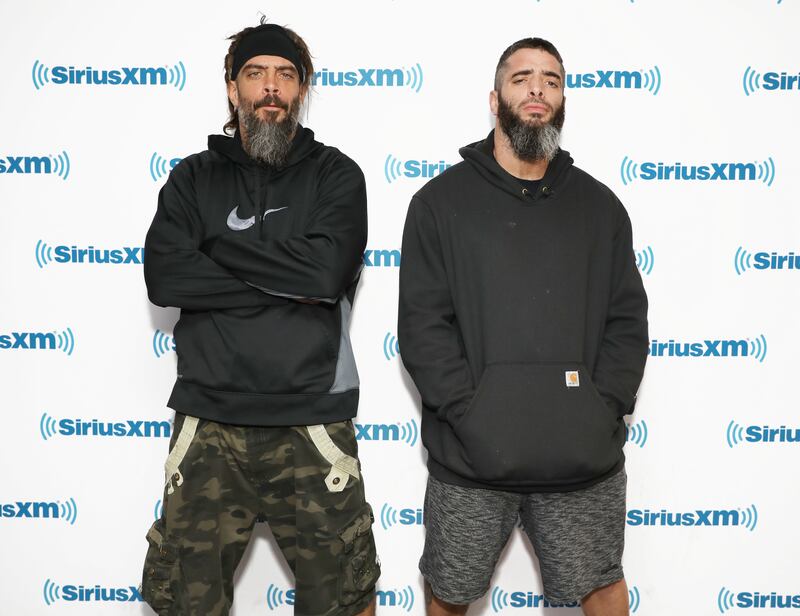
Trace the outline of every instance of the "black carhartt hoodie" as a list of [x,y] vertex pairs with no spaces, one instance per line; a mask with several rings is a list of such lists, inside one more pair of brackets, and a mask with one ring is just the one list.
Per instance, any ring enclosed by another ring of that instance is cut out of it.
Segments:
[[209,150],[185,158],[171,173],[160,194],[157,212],[146,238],[144,268],[149,297],[154,304],[182,308],[174,333],[178,362],[178,377],[168,404],[176,411],[225,423],[245,425],[308,425],[345,420],[356,415],[359,382],[348,333],[349,318],[367,235],[366,187],[359,166],[339,151],[315,141],[312,130],[298,127],[286,167],[277,170],[255,162],[246,155],[238,137],[209,136]]
[[402,360],[422,396],[422,439],[429,453],[428,468],[437,479],[459,485],[527,492],[574,490],[589,486],[621,470],[625,432],[622,416],[632,411],[647,357],[647,300],[632,250],[631,225],[625,209],[609,189],[573,165],[569,153],[559,150],[534,195],[493,159],[493,132],[487,139],[459,150],[464,160],[427,183],[412,199],[404,230],[400,276],[399,343]]

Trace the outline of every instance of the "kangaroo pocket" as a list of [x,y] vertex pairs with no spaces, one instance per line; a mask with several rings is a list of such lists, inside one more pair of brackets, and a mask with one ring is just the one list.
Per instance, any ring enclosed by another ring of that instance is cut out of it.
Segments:
[[182,380],[218,390],[257,393],[317,393],[327,391],[334,380],[339,332],[338,310],[336,306],[291,303],[285,306],[221,311],[183,315],[175,332],[179,357],[178,371]]
[[575,362],[551,362],[553,363],[495,364],[487,366],[470,407],[455,423],[454,430],[463,447],[477,479],[488,481],[551,484],[566,484],[588,480],[607,472],[619,459],[624,432],[621,422],[600,397],[583,365]]

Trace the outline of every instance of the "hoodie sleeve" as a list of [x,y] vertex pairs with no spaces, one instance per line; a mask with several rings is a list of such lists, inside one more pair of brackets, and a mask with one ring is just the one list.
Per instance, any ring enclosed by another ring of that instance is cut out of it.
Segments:
[[647,298],[633,252],[631,223],[627,214],[619,203],[620,214],[614,240],[612,282],[608,312],[603,336],[593,375],[595,386],[610,407],[621,416],[633,412],[636,396],[643,374],[647,356],[648,343]]
[[318,193],[319,199],[303,234],[281,240],[254,240],[235,234],[225,234],[210,241],[202,248],[211,259],[237,277],[267,293],[298,299],[303,298],[334,302],[351,284],[360,270],[367,238],[367,222],[366,187],[363,174],[355,162],[342,155],[331,167],[320,182]]
[[435,220],[427,205],[418,197],[414,197],[408,211],[403,234],[400,274],[398,335],[402,361],[418,388],[424,407],[433,411],[442,421],[452,421],[468,406],[474,394],[473,376],[462,350],[440,242]]
[[145,240],[144,276],[151,302],[160,306],[171,306],[189,310],[211,310],[286,304],[287,300],[269,295],[251,287],[215,263],[199,250],[203,237],[203,225],[197,209],[191,172],[186,162],[173,170],[159,194],[157,210]]

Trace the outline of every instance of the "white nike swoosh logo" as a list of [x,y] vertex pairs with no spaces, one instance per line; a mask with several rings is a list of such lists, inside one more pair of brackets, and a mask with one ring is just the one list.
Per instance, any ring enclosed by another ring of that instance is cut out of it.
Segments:
[[267,215],[271,213],[276,212],[287,209],[288,207],[289,206],[284,206],[284,207],[272,209],[267,209],[264,214],[263,218],[266,218]]
[[234,207],[229,214],[227,220],[227,226],[234,231],[242,231],[254,225],[255,221],[255,215],[247,219],[242,219],[238,217],[237,212],[238,206],[234,206]]

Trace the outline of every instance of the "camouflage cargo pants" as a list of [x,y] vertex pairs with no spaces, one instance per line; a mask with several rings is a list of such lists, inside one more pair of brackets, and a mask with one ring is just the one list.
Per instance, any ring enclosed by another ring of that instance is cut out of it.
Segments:
[[[146,602],[161,616],[225,616],[232,606],[234,573],[250,539],[256,521],[267,521],[278,545],[295,576],[295,614],[304,616],[331,615],[351,616],[365,609],[372,600],[380,572],[371,527],[373,519],[358,467],[355,435],[351,421],[315,427],[241,427],[200,420],[176,473],[167,480],[161,517],[147,533],[148,545],[141,591]],[[173,453],[186,417],[177,414],[170,448]],[[348,459],[352,464],[351,473],[336,471]]]

